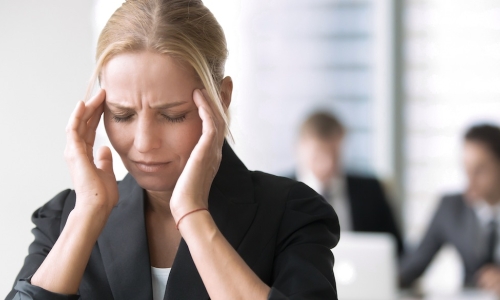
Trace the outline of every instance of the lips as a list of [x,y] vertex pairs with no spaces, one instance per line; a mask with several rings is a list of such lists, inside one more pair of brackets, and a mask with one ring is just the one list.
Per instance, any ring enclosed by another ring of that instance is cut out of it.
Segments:
[[139,170],[147,173],[151,173],[158,172],[166,168],[170,162],[154,162],[136,161],[132,161]]

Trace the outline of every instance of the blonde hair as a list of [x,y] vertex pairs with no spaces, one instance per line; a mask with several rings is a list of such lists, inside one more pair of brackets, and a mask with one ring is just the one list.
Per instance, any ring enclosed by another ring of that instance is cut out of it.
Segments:
[[95,83],[99,78],[102,69],[107,62],[116,55],[127,52],[144,51],[151,51],[167,55],[185,62],[192,66],[202,82],[209,95],[212,106],[222,117],[226,125],[226,135],[229,131],[227,109],[221,100],[220,88],[224,75],[224,68],[228,54],[226,41],[223,30],[213,15],[201,0],[127,0],[110,18],[101,33],[98,41],[96,57],[97,63],[88,88],[86,100],[89,98]]

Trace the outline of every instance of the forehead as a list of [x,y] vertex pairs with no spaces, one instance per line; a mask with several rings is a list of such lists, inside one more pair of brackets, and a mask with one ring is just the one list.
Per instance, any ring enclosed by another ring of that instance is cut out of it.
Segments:
[[131,98],[136,98],[156,100],[191,96],[194,89],[199,88],[199,80],[193,68],[186,63],[167,55],[144,51],[119,54],[110,59],[102,68],[101,77],[101,87],[106,90],[107,98],[116,101],[121,102]]
[[471,140],[466,140],[464,143],[464,147],[466,152],[484,155],[492,154],[489,152],[491,152],[487,146],[487,145],[482,142]]

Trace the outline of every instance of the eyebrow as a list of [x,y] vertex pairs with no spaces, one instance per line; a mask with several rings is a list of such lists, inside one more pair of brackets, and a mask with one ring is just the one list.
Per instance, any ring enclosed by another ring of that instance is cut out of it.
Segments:
[[[185,104],[188,102],[184,101],[176,101],[178,102],[174,102],[156,105],[157,106],[151,106],[151,108],[156,109],[167,109]],[[116,108],[126,110],[132,110],[133,108],[125,106],[120,104],[107,101],[106,102],[107,104]]]

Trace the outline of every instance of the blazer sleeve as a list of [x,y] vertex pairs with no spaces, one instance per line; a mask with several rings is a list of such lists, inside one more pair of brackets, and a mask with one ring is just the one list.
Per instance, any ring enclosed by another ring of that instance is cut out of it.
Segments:
[[340,236],[340,229],[338,219],[332,207],[319,195],[303,183],[298,182],[291,187],[278,233],[273,271],[273,284],[268,299],[273,300],[295,299],[337,299],[336,283],[333,272],[334,258],[331,250],[338,243]]
[[448,210],[446,198],[442,199],[438,208],[432,219],[431,223],[424,237],[415,251],[408,253],[401,261],[399,274],[400,280],[400,285],[403,287],[408,287],[419,277],[420,277],[429,265],[436,254],[445,242],[445,237],[443,231],[443,220],[447,220],[446,215]]
[[60,234],[62,216],[66,200],[72,191],[68,189],[60,193],[47,203],[35,211],[32,216],[32,221],[36,227],[32,231],[35,240],[30,244],[28,254],[20,271],[16,278],[13,288],[5,299],[8,300],[26,300],[30,299],[37,300],[75,300],[80,298],[76,295],[63,295],[50,292],[31,284],[30,279],[38,269],[54,245]]

